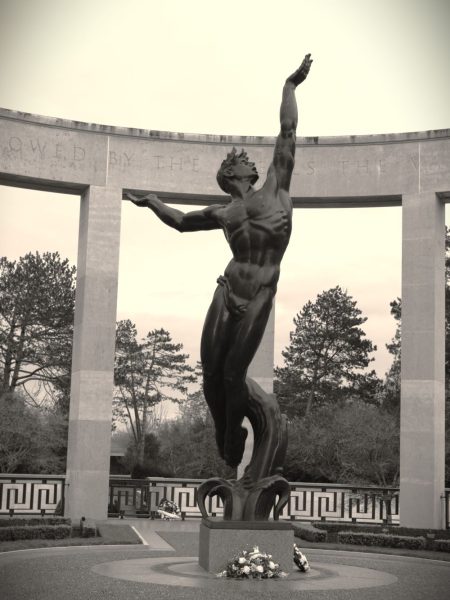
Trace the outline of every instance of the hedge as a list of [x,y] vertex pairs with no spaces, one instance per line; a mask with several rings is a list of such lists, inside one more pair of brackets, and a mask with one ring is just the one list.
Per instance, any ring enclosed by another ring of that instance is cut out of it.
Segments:
[[71,537],[71,526],[66,524],[60,524],[60,525],[24,526],[0,527],[0,541],[10,541],[28,539],[59,539]]
[[369,546],[381,546],[397,548],[420,549],[426,549],[426,539],[423,537],[402,536],[378,533],[360,533],[352,531],[344,531],[338,533],[338,542],[342,544],[353,544]]
[[317,528],[321,530],[327,531],[329,533],[338,533],[344,531],[352,531],[365,532],[376,533],[381,532],[382,527],[384,530],[386,527],[381,525],[375,524],[363,524],[340,522],[342,523],[328,522],[322,522],[313,522],[312,525]]
[[294,535],[299,538],[307,541],[314,542],[327,542],[327,532],[322,530],[317,529],[313,524],[307,523],[297,524],[297,522],[294,526]]
[[20,518],[16,518],[0,518],[0,528],[4,527],[27,526],[57,525],[66,524],[70,526],[71,522],[70,518],[56,517],[42,517]]
[[450,539],[437,539],[435,540],[434,541],[434,549],[438,551],[449,552],[450,552]]
[[450,539],[450,530],[440,530],[417,528],[408,528],[395,525],[377,524],[353,523],[341,523],[331,522],[315,521],[311,523],[316,528],[327,531],[329,533],[338,533],[344,531],[353,531],[360,532],[379,533],[402,536],[410,536],[414,537],[419,536],[427,536],[427,534],[433,534],[441,539]]

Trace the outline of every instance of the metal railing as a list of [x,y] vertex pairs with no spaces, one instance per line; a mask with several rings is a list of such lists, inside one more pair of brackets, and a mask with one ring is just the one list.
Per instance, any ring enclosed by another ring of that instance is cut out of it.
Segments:
[[57,510],[58,505],[62,515],[64,508],[64,500],[65,476],[22,474],[0,474],[0,515],[7,515],[11,516],[18,515],[54,515]]
[[[303,521],[325,521],[355,523],[378,524],[388,523],[399,524],[399,488],[360,487],[337,484],[323,484],[292,482],[290,500],[279,517],[284,520]],[[160,500],[167,499],[178,505],[183,519],[196,518],[201,517],[197,504],[197,489],[203,480],[197,479],[174,479],[153,477],[142,480],[112,477],[109,484],[108,515],[155,516]],[[64,505],[65,476],[4,474],[0,478],[0,515],[51,515]],[[219,497],[208,498],[206,507],[210,516],[220,516],[224,510]],[[450,489],[446,489],[442,498],[445,527],[450,529]]]
[[[292,482],[290,500],[280,515],[280,519],[300,521],[325,521],[357,523],[399,523],[399,492],[397,488],[354,487],[337,484],[320,484]],[[151,510],[164,498],[174,502],[180,507],[182,518],[193,518],[201,516],[197,505],[197,489],[203,480],[191,479],[181,479],[177,480],[161,478],[149,478],[149,505]],[[223,509],[222,504],[218,498],[208,499],[207,510],[211,516],[221,516]]]

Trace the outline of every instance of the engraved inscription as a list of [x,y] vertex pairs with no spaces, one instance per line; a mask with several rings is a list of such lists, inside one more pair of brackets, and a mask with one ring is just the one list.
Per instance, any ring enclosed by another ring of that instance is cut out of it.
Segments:
[[128,152],[117,153],[114,151],[109,151],[109,166],[117,166],[122,168],[130,166],[134,157],[134,153],[126,153]]
[[2,150],[2,154],[5,158],[16,159],[24,159],[28,160],[32,159],[39,162],[43,161],[52,162],[56,161],[61,162],[77,163],[79,164],[84,162],[86,157],[86,151],[84,147],[71,143],[66,143],[50,141],[44,141],[44,139],[38,137],[26,139],[16,136],[10,136]]
[[414,168],[415,171],[418,171],[419,166],[419,162],[418,157],[417,157],[413,155],[409,155],[408,157],[410,162]]
[[197,156],[192,157],[184,155],[175,157],[171,156],[153,155],[153,167],[158,170],[181,171],[188,171],[199,172],[199,157]]

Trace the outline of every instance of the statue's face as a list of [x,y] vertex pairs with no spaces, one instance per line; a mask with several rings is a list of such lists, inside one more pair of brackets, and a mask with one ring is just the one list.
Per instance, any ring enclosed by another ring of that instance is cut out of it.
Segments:
[[248,180],[252,186],[258,180],[259,176],[255,164],[247,160],[247,155],[236,157],[231,161],[232,155],[229,154],[226,160],[222,164],[218,172],[217,177],[218,184],[225,193],[232,194],[234,187],[233,181],[243,181]]
[[231,166],[232,172],[233,172],[232,177],[236,177],[238,179],[244,179],[249,178],[252,184],[255,183],[259,176],[256,168],[254,164],[250,162],[246,163],[240,161],[235,164]]

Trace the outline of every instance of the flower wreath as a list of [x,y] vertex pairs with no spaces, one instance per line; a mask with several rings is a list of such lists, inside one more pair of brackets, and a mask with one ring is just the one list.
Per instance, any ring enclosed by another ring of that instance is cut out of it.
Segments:
[[180,519],[181,517],[181,511],[176,503],[171,501],[164,498],[159,504],[157,511],[163,520]]
[[[279,564],[274,561],[272,555],[261,552],[256,545],[252,551],[245,550],[235,557],[227,564],[227,568],[217,575],[219,577],[224,577],[242,579],[264,579],[285,577],[287,574],[281,570]],[[293,560],[300,571],[307,572],[310,568],[307,558],[295,543],[293,547],[294,553]]]
[[280,568],[279,564],[272,560],[272,555],[261,552],[256,545],[252,551],[243,550],[239,555],[234,557],[228,564],[225,570],[218,574],[218,577],[226,577],[242,579],[248,578],[259,579],[275,578],[287,576]]

